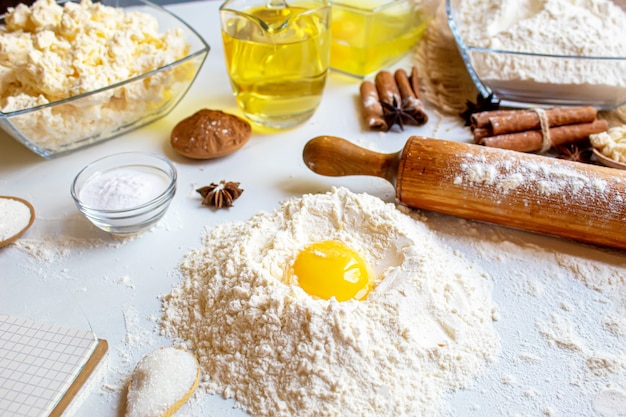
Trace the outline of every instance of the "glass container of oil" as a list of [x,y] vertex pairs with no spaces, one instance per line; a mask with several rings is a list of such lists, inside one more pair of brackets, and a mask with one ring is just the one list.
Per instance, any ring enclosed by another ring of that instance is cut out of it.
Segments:
[[432,16],[432,11],[428,8],[423,6],[419,0],[332,0],[332,16],[331,69],[359,77],[365,77],[398,60],[413,47],[423,34]]
[[226,64],[235,98],[244,115],[254,123],[275,128],[288,128],[303,122],[312,116],[320,103],[330,63],[330,1],[324,0],[228,0],[220,8],[222,34]]

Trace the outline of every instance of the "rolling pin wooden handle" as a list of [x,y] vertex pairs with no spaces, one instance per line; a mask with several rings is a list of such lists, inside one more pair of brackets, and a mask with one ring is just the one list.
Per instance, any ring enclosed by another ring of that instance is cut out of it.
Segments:
[[420,137],[410,137],[399,155],[399,162],[391,156],[358,149],[337,137],[314,138],[305,148],[305,161],[312,170],[324,175],[374,175],[385,178],[394,183],[398,200],[410,207],[552,235],[604,246],[626,249],[626,234],[623,229],[626,218],[626,171],[519,152],[510,151],[471,144]]
[[371,151],[358,146],[344,139],[331,136],[320,136],[310,140],[303,149],[303,159],[308,168],[321,175],[332,176],[364,175],[381,177],[395,185],[401,152],[384,154]]

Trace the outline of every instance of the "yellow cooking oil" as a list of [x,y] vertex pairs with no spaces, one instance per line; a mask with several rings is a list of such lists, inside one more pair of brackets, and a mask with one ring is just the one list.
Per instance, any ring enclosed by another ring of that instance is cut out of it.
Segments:
[[412,0],[337,0],[332,2],[332,13],[331,30],[332,34],[331,53],[331,68],[348,74],[364,77],[375,72],[397,60],[410,51],[423,34],[430,20],[430,13],[421,8]]
[[236,17],[222,23],[223,42],[226,62],[234,94],[239,106],[248,118],[263,125],[281,128],[291,126],[309,118],[315,111],[321,99],[329,66],[330,56],[330,7],[313,10],[306,6],[290,5],[284,8],[256,7],[245,11],[245,18]]

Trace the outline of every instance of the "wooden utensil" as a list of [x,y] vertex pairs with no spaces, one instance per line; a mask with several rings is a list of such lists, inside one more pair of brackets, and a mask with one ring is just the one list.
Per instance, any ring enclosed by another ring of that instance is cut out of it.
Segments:
[[13,234],[9,236],[4,236],[2,227],[9,227],[9,220],[13,220],[14,213],[0,213],[0,215],[6,215],[7,217],[6,222],[0,222],[0,248],[8,245],[14,242],[26,232],[32,225],[35,219],[35,212],[34,208],[31,203],[21,198],[13,196],[0,196],[0,199],[6,199],[15,201],[25,206],[28,210],[30,215],[28,220],[19,230],[15,230]]
[[626,218],[626,172],[605,167],[477,145],[416,136],[410,137],[400,152],[387,154],[377,153],[357,146],[344,139],[330,136],[321,136],[310,140],[304,147],[303,158],[307,166],[316,173],[327,176],[370,175],[384,178],[395,186],[397,200],[410,207],[542,233],[573,239],[579,241],[622,249],[626,249],[626,234],[623,229]]
[[617,169],[626,170],[626,163],[620,162],[606,156],[596,148],[593,148],[593,153],[598,161],[602,164],[609,167]]

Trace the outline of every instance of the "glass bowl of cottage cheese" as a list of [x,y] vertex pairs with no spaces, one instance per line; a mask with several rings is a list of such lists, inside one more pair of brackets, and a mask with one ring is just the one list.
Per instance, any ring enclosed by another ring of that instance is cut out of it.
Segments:
[[573,106],[590,105],[600,109],[613,109],[626,103],[626,2],[617,0],[446,0],[446,10],[450,29],[470,75],[481,95],[486,98],[492,95],[504,105],[519,107],[569,105]]
[[144,0],[106,0],[99,2],[84,0],[57,3],[53,0],[38,0],[30,6],[22,4],[7,11],[0,21],[0,128],[36,153],[47,158],[58,156],[116,137],[153,122],[169,113],[180,101],[193,83],[209,52],[209,45],[196,31],[180,18],[161,7]]

